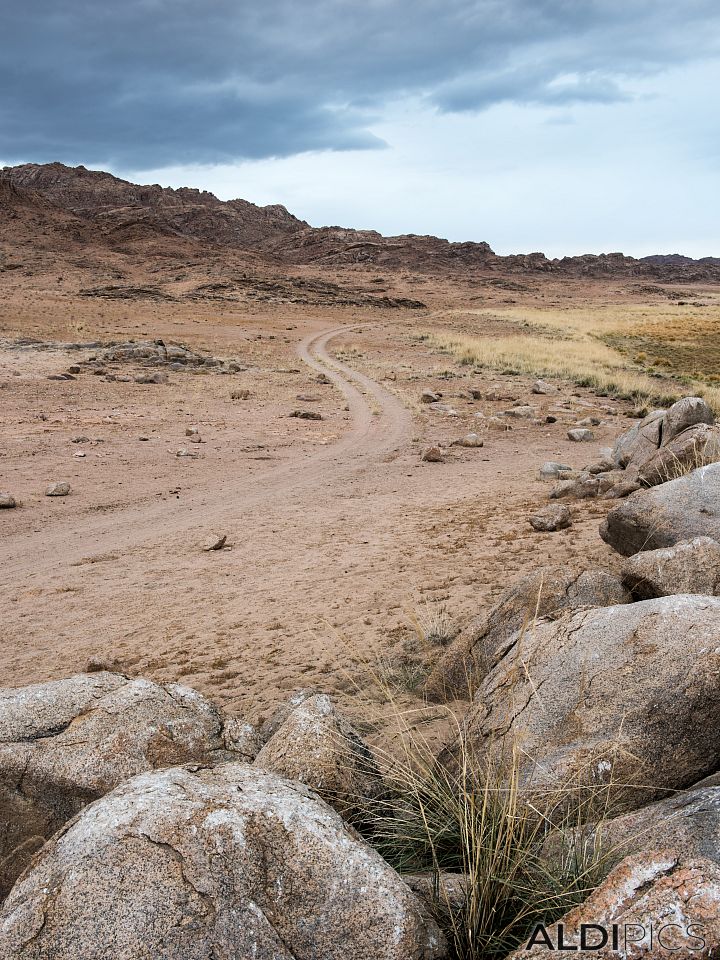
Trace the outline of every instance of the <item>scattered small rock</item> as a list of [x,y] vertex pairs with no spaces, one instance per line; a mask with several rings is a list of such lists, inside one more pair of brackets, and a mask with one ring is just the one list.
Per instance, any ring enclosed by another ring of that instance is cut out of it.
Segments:
[[227,539],[227,534],[221,535],[212,535],[204,544],[202,549],[206,552],[222,550],[226,545]]
[[135,377],[135,383],[142,384],[168,384],[168,377],[166,373],[162,371],[157,371],[153,373],[141,374]]
[[521,405],[504,410],[501,416],[517,419],[530,419],[536,416],[537,412],[537,408],[529,405]]
[[568,430],[567,435],[569,440],[576,442],[585,442],[594,440],[594,435],[592,431],[586,428],[577,428]]
[[562,479],[564,474],[572,473],[573,469],[571,466],[553,461],[545,461],[540,468],[540,478],[547,481],[549,480]]
[[54,496],[61,497],[66,496],[71,492],[71,487],[69,483],[65,481],[57,482],[50,484],[45,492],[45,496]]
[[85,443],[90,443],[90,438],[83,436],[77,436],[72,438],[71,437],[71,442],[76,444]]
[[567,506],[560,504],[556,504],[543,508],[528,518],[532,528],[539,532],[553,532],[568,528],[572,525],[572,516]]
[[437,413],[441,413],[446,415],[455,417],[459,415],[457,412],[450,404],[443,402],[434,402],[429,405],[429,409]]
[[543,380],[539,379],[533,384],[532,391],[533,394],[542,395],[546,395],[558,392],[555,387]]
[[485,420],[488,428],[504,432],[508,432],[512,430],[512,426],[507,421],[495,416],[491,416]]
[[429,389],[425,389],[422,393],[420,399],[421,403],[428,404],[433,403],[437,403],[443,395],[439,393],[435,393]]
[[183,458],[199,458],[199,453],[189,450],[185,448],[182,448],[177,451],[176,456]]
[[483,447],[483,441],[477,433],[468,433],[463,437],[452,441],[452,445],[470,448],[478,448]]
[[249,399],[250,395],[250,391],[247,389],[242,389],[231,392],[231,400],[245,400]]
[[295,410],[289,414],[290,417],[308,420],[318,421],[323,420],[323,416],[319,413],[315,411],[303,410]]
[[11,509],[16,507],[16,502],[14,498],[8,493],[4,492],[0,492],[0,509]]
[[422,456],[422,460],[426,462],[435,463],[444,462],[444,452],[441,447],[436,445],[430,447],[425,450]]

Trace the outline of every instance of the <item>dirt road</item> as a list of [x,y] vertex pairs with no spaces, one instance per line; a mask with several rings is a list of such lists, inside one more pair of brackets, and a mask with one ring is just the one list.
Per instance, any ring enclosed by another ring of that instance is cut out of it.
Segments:
[[[347,701],[369,683],[367,664],[378,656],[403,676],[412,674],[413,658],[424,655],[409,624],[417,608],[446,602],[452,614],[471,615],[531,561],[562,561],[604,550],[592,512],[562,537],[544,539],[523,526],[523,513],[546,494],[533,479],[539,461],[557,454],[557,443],[538,427],[488,439],[487,450],[456,450],[445,464],[422,464],[418,437],[464,429],[462,419],[430,424],[412,414],[397,384],[392,393],[373,378],[330,355],[330,346],[352,328],[338,326],[309,333],[296,347],[305,364],[337,387],[323,398],[323,423],[282,419],[263,423],[244,413],[216,422],[217,443],[198,461],[180,461],[162,449],[146,462],[124,455],[142,420],[124,428],[123,442],[101,444],[80,461],[78,491],[61,503],[39,496],[8,519],[0,547],[0,594],[4,600],[0,631],[1,685],[16,685],[73,674],[94,657],[121,670],[193,685],[236,712],[258,720],[297,687],[315,685]],[[185,384],[182,393],[167,394],[166,407],[183,402],[182,417],[196,416],[212,384]],[[212,532],[227,534],[230,549],[204,553],[202,542]],[[44,460],[28,459],[16,483],[30,485]],[[69,420],[52,429],[64,431],[64,444],[51,455],[69,457]],[[249,444],[261,428],[276,431],[274,443]],[[168,479],[182,470],[181,489],[168,495]],[[379,330],[358,334],[386,349]],[[83,416],[98,417],[93,393]],[[91,485],[89,467],[96,466],[102,482]],[[258,447],[260,459],[235,453]],[[116,502],[104,492],[112,488],[123,493]],[[288,439],[289,423],[302,440]],[[209,421],[212,404],[202,414]]]

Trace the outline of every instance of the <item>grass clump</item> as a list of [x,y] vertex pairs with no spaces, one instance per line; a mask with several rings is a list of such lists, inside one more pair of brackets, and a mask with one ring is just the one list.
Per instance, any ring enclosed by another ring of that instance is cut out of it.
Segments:
[[[560,790],[555,794],[534,797],[520,789],[520,763],[516,757],[502,776],[488,765],[477,767],[460,737],[459,756],[451,769],[438,762],[429,749],[408,746],[406,757],[391,764],[387,792],[364,810],[363,833],[382,856],[415,886],[420,879],[408,875],[422,874],[426,892],[430,891],[433,914],[447,938],[452,960],[492,960],[505,957],[525,941],[539,921],[549,926],[589,896],[617,859],[599,845],[600,830],[589,830],[581,825],[597,815],[598,790]],[[555,837],[550,856],[547,844]],[[606,786],[600,789],[605,799],[608,795]]]

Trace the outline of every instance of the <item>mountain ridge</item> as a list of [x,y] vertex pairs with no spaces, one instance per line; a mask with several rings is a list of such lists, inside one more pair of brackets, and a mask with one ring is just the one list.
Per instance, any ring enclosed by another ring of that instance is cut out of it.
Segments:
[[550,273],[571,276],[605,277],[618,276],[642,277],[667,282],[720,281],[720,257],[691,258],[678,254],[657,254],[637,259],[620,253],[588,254],[550,259],[540,252],[500,256],[485,242],[453,242],[433,236],[412,234],[385,236],[376,231],[331,226],[315,227],[293,215],[281,204],[260,206],[239,198],[224,202],[208,191],[188,187],[174,188],[135,184],[106,172],[51,163],[18,165],[0,169],[0,213],[15,219],[45,220],[46,247],[52,247],[52,233],[59,247],[65,239],[81,247],[94,243],[179,244],[197,252],[227,249],[279,266],[306,265],[335,267],[358,265],[432,273],[463,274],[470,270],[493,274]]

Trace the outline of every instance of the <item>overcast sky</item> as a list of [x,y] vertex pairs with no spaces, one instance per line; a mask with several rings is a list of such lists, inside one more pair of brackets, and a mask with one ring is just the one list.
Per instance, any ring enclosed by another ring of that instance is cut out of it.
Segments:
[[332,224],[377,229],[385,233],[432,233],[455,240],[486,240],[500,253],[543,250],[550,255],[620,250],[637,255],[663,251],[720,256],[720,3],[716,0],[282,0],[37,0],[22,4],[4,0],[0,33],[0,163],[60,161],[108,170],[132,180],[209,189],[222,198],[242,197],[261,204],[279,202],[314,225]]

